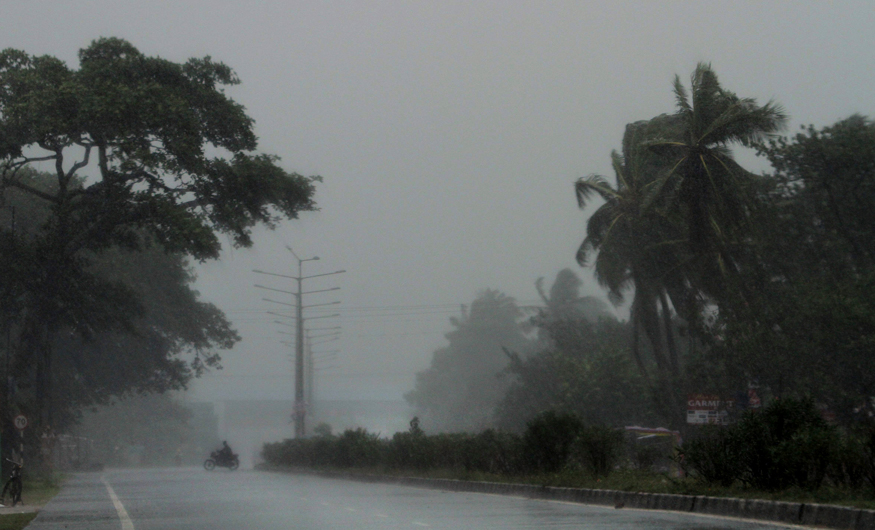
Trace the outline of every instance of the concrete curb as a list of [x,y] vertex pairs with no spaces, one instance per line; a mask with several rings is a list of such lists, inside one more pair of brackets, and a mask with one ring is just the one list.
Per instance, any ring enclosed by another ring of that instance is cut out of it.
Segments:
[[830,505],[747,499],[635,492],[596,489],[568,488],[520,484],[466,481],[451,479],[435,479],[322,471],[265,468],[269,470],[303,472],[331,478],[338,478],[368,482],[379,482],[450,491],[485,493],[587,504],[641,509],[686,512],[842,530],[875,530],[875,511]]

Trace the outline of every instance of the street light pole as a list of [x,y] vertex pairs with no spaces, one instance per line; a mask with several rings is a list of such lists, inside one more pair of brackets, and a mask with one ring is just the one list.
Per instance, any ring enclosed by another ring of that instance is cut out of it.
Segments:
[[294,406],[295,420],[295,438],[303,438],[305,435],[305,418],[306,412],[305,408],[304,377],[304,330],[303,307],[303,280],[302,265],[304,261],[319,260],[318,256],[308,259],[300,259],[291,249],[291,247],[287,247],[292,253],[298,262],[298,266],[296,306],[297,323],[296,336],[295,377],[295,402]]
[[[287,315],[277,315],[287,318],[292,318],[296,320],[294,326],[296,330],[295,345],[295,393],[294,410],[295,438],[303,438],[305,434],[305,420],[306,412],[305,389],[305,375],[304,320],[303,309],[308,306],[303,306],[303,295],[338,290],[340,287],[303,292],[303,280],[347,272],[343,270],[307,276],[303,276],[303,262],[320,260],[318,256],[301,260],[290,246],[285,247],[292,253],[298,263],[298,276],[292,276],[267,272],[258,270],[252,272],[297,280],[297,292],[291,292],[259,285],[255,287],[295,295],[295,316]],[[340,315],[328,315],[311,318],[326,318]],[[274,300],[264,299],[268,301],[288,305]],[[315,304],[318,305],[332,305],[340,302],[333,302],[329,304]]]

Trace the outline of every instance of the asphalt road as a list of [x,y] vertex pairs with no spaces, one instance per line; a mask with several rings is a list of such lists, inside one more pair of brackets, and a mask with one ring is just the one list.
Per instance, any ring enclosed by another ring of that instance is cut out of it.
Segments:
[[677,529],[692,530],[789,528],[766,524],[743,522],[703,516],[602,507],[474,493],[458,493],[384,484],[364,483],[308,476],[249,471],[206,471],[194,468],[176,469],[122,470],[72,475],[58,494],[26,529],[31,530],[89,529],[136,530],[159,529],[187,530],[296,529],[448,529]]

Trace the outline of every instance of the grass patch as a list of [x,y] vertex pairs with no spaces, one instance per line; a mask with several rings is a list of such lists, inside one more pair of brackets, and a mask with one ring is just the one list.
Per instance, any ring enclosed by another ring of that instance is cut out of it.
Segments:
[[[25,478],[22,499],[25,506],[34,507],[42,507],[55,496],[59,492],[63,477],[59,475],[46,478]],[[24,529],[37,515],[36,511],[31,513],[15,513],[0,515],[0,530],[19,530]],[[6,502],[11,501],[7,495]]]
[[36,517],[37,513],[22,513],[18,514],[9,514],[0,516],[0,530],[20,530],[24,528]]
[[43,506],[59,492],[62,481],[62,477],[58,476],[54,476],[49,478],[25,480],[22,495],[22,499],[25,505],[36,506]]

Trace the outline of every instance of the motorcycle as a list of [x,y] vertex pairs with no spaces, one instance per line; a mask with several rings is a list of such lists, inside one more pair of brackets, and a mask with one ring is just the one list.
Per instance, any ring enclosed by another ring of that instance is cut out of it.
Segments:
[[10,478],[3,487],[2,493],[0,493],[0,502],[2,502],[6,496],[7,492],[11,495],[13,508],[17,504],[24,504],[21,498],[22,490],[22,468],[23,464],[9,459],[6,460],[12,464],[12,469],[10,474]]
[[230,457],[221,455],[219,451],[213,451],[208,459],[204,463],[204,468],[209,471],[213,470],[217,467],[225,467],[231,470],[236,470],[239,466],[238,454],[232,454]]

